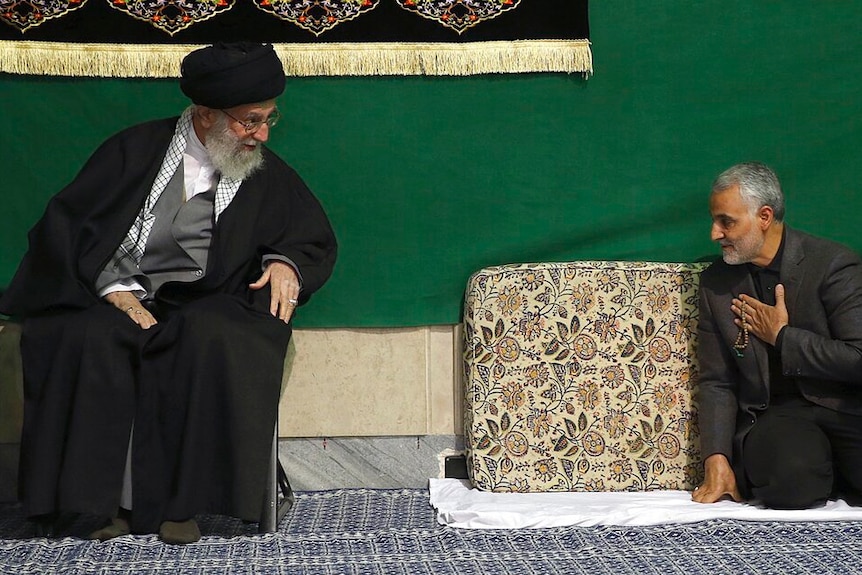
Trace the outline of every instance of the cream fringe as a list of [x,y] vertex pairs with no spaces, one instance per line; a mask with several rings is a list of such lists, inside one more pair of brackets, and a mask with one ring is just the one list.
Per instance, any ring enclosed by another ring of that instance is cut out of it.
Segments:
[[[275,44],[276,50],[283,62],[287,76],[382,75],[464,75],[504,73],[549,72],[581,73],[588,77],[592,72],[592,56],[588,40],[524,40],[468,43],[369,43]],[[156,78],[179,77],[181,58],[200,45],[163,45],[87,44],[23,41],[0,41],[0,72],[15,74],[105,77],[143,77]]]

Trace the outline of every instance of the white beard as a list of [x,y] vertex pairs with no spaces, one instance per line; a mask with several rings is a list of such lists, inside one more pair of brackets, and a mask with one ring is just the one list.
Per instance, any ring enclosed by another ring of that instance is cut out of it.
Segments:
[[722,251],[723,260],[730,265],[737,265],[751,262],[756,258],[764,244],[765,241],[763,237],[757,234],[757,231],[753,229],[749,234],[732,243],[733,251]]
[[[222,116],[216,122],[207,134],[205,146],[215,169],[224,176],[236,180],[244,180],[260,168],[264,162],[262,153],[259,143],[251,138],[242,139],[238,138],[228,125],[227,118]],[[248,143],[253,143],[257,146],[251,152],[243,147]]]

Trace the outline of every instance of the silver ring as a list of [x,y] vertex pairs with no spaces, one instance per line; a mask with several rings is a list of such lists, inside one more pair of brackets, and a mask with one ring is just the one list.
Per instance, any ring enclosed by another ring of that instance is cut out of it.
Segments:
[[142,311],[140,310],[136,310],[135,313],[138,314],[142,314]]
[[288,299],[288,302],[293,305],[296,305],[298,302],[298,300],[296,299]]
[[126,309],[126,313],[127,313],[131,312],[134,308],[135,307],[131,306]]

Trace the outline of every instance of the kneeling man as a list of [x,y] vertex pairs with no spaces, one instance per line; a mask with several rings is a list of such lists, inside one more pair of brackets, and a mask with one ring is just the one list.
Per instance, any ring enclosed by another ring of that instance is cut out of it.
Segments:
[[709,503],[728,497],[737,500],[752,497],[771,508],[800,509],[817,505],[836,495],[856,502],[862,492],[862,263],[856,253],[841,245],[797,231],[784,224],[784,199],[776,174],[760,163],[746,163],[729,168],[714,181],[711,194],[712,239],[720,244],[723,256],[701,275],[698,356],[700,371],[699,398],[701,445],[705,461],[705,480],[692,494],[695,501]]

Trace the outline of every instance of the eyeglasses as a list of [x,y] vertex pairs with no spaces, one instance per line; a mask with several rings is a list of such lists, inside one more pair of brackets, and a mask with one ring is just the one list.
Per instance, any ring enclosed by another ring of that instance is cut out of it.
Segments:
[[265,120],[257,120],[253,121],[247,120],[240,120],[225,110],[220,110],[226,115],[242,126],[247,134],[252,134],[259,130],[262,125],[265,124],[271,128],[277,124],[280,118],[280,114],[276,108]]

